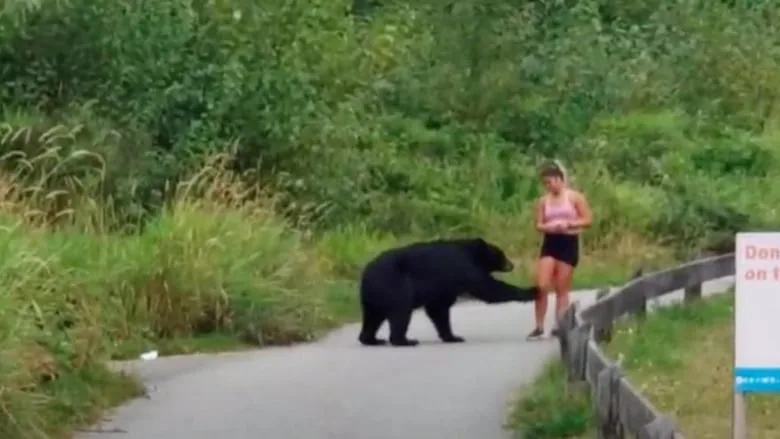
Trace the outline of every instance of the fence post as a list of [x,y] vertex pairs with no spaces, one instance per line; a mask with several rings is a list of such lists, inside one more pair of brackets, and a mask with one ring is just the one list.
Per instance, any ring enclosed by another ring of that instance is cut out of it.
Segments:
[[665,415],[660,415],[652,421],[644,426],[638,433],[638,439],[675,439],[676,435],[674,423],[671,418]]
[[617,365],[611,364],[599,373],[597,377],[595,389],[595,395],[596,411],[598,415],[598,439],[622,439],[621,435],[618,405],[619,407],[619,385],[622,373]]
[[691,286],[684,289],[684,303],[687,304],[695,302],[696,300],[701,299],[702,295],[702,283],[697,285]]
[[[694,302],[702,297],[702,283],[697,285],[689,286],[684,289],[684,304],[688,304]],[[695,260],[711,256],[710,252],[698,252],[692,260],[696,261]]]
[[[647,311],[647,299],[645,295],[642,299],[640,306],[636,310],[632,311],[632,315],[638,319],[642,320],[646,317]],[[643,276],[644,274],[644,267],[640,266],[634,273],[631,278],[632,281]]]
[[576,324],[576,314],[579,310],[579,301],[573,301],[561,316],[557,324],[560,331],[558,337],[561,357],[568,369],[570,363],[569,352],[570,337],[569,332],[575,328]]
[[570,364],[568,369],[569,373],[569,381],[573,382],[586,380],[585,374],[587,358],[587,348],[589,340],[590,330],[589,325],[584,325],[571,329],[568,335],[569,340],[568,353]]
[[568,356],[569,362],[567,366],[567,378],[565,382],[565,394],[571,395],[577,392],[586,392],[588,389],[588,385],[586,373],[588,357],[588,346],[590,338],[590,325],[586,324],[574,328],[568,332]]
[[644,266],[640,265],[634,272],[631,276],[630,279],[635,279],[644,275],[645,270]]
[[[593,322],[594,334],[595,341],[600,342],[607,342],[611,340],[612,336],[613,325],[614,323],[612,319],[607,320],[609,321],[599,321]],[[603,288],[597,292],[596,299],[598,300],[608,295],[610,291],[609,288]]]

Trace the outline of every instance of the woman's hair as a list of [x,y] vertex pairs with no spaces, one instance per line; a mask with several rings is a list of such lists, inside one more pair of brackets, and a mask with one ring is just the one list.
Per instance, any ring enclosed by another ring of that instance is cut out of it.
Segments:
[[567,174],[565,169],[561,163],[557,160],[553,160],[544,164],[541,169],[540,173],[541,177],[558,177],[565,181],[567,180]]

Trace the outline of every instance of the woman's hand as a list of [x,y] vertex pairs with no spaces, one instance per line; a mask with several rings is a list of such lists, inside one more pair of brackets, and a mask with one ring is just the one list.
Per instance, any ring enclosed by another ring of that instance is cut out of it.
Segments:
[[568,221],[560,220],[555,220],[549,222],[545,224],[545,230],[552,233],[557,232],[562,232],[567,230],[569,226]]
[[562,227],[563,227],[562,231],[569,231],[577,228],[576,222],[567,220],[562,222]]
[[565,232],[569,230],[572,226],[571,221],[565,220],[561,220],[563,221],[558,222],[557,226],[556,231],[561,232]]
[[580,226],[576,221],[562,220],[554,220],[546,223],[544,227],[544,231],[550,233],[562,233],[571,231],[576,229]]

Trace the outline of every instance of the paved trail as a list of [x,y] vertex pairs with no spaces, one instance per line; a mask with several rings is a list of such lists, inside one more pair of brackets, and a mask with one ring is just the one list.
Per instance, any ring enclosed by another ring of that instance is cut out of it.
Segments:
[[[492,305],[464,302],[453,309],[453,330],[467,339],[465,344],[440,344],[425,314],[415,314],[408,335],[422,341],[417,348],[363,348],[355,341],[359,326],[347,325],[317,343],[239,353],[174,357],[126,364],[143,376],[150,389],[150,397],[135,400],[109,415],[107,421],[80,435],[79,439],[479,439],[504,439],[512,436],[501,428],[513,390],[532,379],[558,347],[554,340],[528,342],[523,338],[532,327],[533,309],[531,304]],[[730,285],[730,278],[705,284],[705,292],[721,291]],[[576,292],[575,300],[587,305],[595,299],[595,291]]]

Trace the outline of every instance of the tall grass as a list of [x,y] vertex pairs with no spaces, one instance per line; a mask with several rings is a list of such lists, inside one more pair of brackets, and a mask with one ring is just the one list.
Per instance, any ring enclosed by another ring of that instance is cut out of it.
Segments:
[[[70,421],[82,421],[87,409],[115,401],[103,386],[112,380],[102,367],[105,360],[128,353],[127,346],[155,346],[168,340],[201,334],[231,333],[256,343],[274,344],[308,340],[357,309],[337,303],[345,294],[327,285],[317,267],[327,266],[299,230],[291,228],[273,210],[273,198],[243,184],[235,175],[224,169],[224,161],[219,157],[204,164],[198,173],[178,186],[160,215],[133,233],[111,231],[107,211],[85,193],[60,189],[47,192],[57,171],[42,175],[0,174],[0,383],[0,431],[4,438],[42,437]],[[31,169],[19,163],[31,164],[46,158],[14,158],[18,169]],[[63,399],[62,391],[87,387],[72,399]],[[82,156],[76,152],[59,163],[63,167]],[[133,386],[117,385],[121,392],[131,392]],[[63,386],[62,381],[79,382],[79,386]],[[75,179],[70,180],[74,187],[84,187]]]

